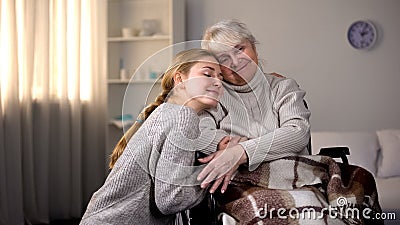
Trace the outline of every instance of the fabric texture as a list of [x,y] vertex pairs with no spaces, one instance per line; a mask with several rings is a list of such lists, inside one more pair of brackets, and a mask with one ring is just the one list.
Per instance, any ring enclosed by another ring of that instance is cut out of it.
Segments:
[[378,137],[381,150],[380,163],[379,161],[377,175],[380,177],[387,177],[400,176],[400,165],[397,161],[398,157],[400,153],[400,130],[394,129],[386,129],[384,130],[380,130],[376,132]]
[[198,203],[204,198],[205,190],[200,188],[196,178],[202,167],[193,167],[195,159],[195,142],[200,133],[198,125],[199,118],[193,109],[183,106],[165,103],[155,109],[131,139],[123,153],[111,171],[104,184],[93,196],[82,219],[81,224],[172,224],[175,218],[174,214],[192,207]]
[[[236,219],[238,224],[257,224],[261,221],[265,224],[384,224],[382,220],[372,220],[368,223],[366,215],[372,217],[381,211],[373,175],[361,167],[353,166],[344,166],[329,157],[323,156],[309,155],[311,156],[292,156],[286,157],[261,164],[256,170],[249,172],[246,168],[242,168],[235,176],[220,202],[224,212]],[[352,213],[358,210],[359,214]]]
[[240,143],[246,151],[249,161],[249,169],[254,170],[262,161],[268,161],[287,156],[302,154],[308,154],[306,147],[309,141],[310,133],[310,126],[309,122],[310,112],[305,106],[303,100],[305,93],[293,79],[280,78],[275,76],[265,74],[259,71],[255,76],[248,84],[241,86],[236,86],[224,83],[225,92],[221,99],[221,103],[217,109],[208,110],[201,114],[200,128],[202,132],[198,146],[201,151],[208,154],[216,150],[218,144],[222,138],[228,135],[233,136],[237,135],[249,138],[250,140]]

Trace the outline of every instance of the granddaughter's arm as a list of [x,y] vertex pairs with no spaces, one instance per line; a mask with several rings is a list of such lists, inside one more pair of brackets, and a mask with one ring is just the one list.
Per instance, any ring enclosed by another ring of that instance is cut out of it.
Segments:
[[206,193],[206,190],[200,187],[200,183],[196,179],[199,173],[203,167],[194,166],[195,160],[195,142],[198,135],[198,128],[197,128],[199,120],[195,117],[191,118],[186,118],[186,123],[182,124],[181,121],[174,121],[175,127],[169,131],[163,145],[161,153],[155,152],[152,154],[159,154],[158,160],[156,161],[155,178],[154,177],[155,187],[154,192],[156,205],[162,214],[173,214],[190,208],[202,201]]
[[203,111],[203,112],[199,114],[200,119],[199,126],[201,133],[200,137],[197,140],[196,147],[197,151],[199,151],[207,155],[213,153],[218,150],[220,142],[226,137],[229,137],[229,133],[219,128],[218,124],[219,124],[222,119],[226,116],[221,106],[218,106],[217,109],[211,109],[207,111]]

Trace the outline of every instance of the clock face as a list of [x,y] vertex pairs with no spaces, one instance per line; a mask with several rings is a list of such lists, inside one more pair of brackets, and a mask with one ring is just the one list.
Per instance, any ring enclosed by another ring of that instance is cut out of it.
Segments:
[[374,26],[371,22],[365,21],[356,21],[350,26],[348,30],[347,37],[349,42],[354,48],[359,49],[367,49],[371,48],[374,44],[376,40],[376,30]]

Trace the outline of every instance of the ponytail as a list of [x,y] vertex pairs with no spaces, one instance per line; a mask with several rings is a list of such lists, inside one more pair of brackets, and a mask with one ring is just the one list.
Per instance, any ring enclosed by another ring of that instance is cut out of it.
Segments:
[[137,131],[152,112],[160,105],[164,102],[170,91],[171,90],[164,90],[155,100],[154,102],[150,104],[144,109],[142,113],[140,113],[135,122],[124,134],[119,141],[113,150],[112,154],[110,156],[109,168],[112,169],[118,159],[122,154],[126,147],[130,139]]

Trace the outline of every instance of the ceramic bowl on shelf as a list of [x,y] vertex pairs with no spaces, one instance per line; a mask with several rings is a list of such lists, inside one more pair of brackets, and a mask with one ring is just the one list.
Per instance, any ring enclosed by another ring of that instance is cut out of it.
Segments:
[[141,30],[133,28],[127,27],[125,27],[121,29],[122,38],[123,37],[131,37],[138,36],[140,31]]

